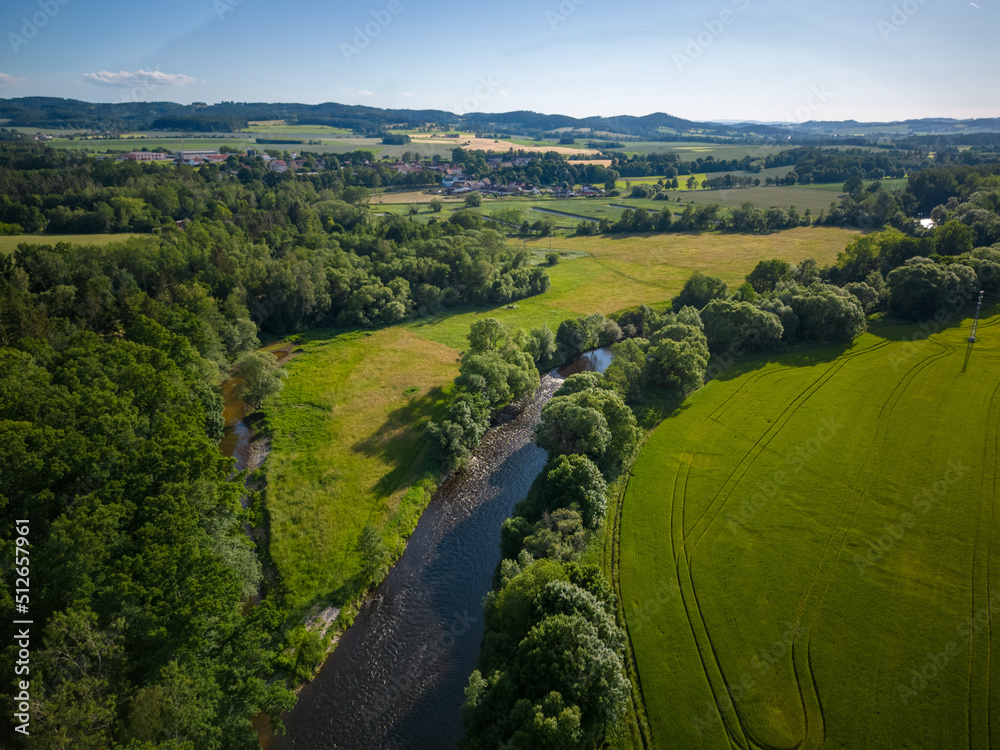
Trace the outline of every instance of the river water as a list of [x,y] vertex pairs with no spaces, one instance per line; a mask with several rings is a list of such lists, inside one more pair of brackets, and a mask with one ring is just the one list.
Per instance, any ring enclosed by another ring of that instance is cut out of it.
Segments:
[[285,719],[287,735],[276,739],[270,748],[369,750],[452,750],[463,734],[460,711],[468,678],[476,665],[484,627],[481,601],[491,588],[494,571],[500,559],[499,541],[501,525],[546,464],[546,453],[531,442],[543,406],[568,374],[586,369],[603,370],[611,359],[609,350],[604,356],[588,353],[557,374],[546,375],[532,401],[488,432],[465,471],[441,484],[421,518],[400,560],[363,606],[314,681],[302,688],[297,705]]

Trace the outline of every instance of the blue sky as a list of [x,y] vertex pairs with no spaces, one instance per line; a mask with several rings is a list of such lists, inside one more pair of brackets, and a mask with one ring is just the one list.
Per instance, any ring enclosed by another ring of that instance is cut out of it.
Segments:
[[580,116],[665,112],[690,119],[821,120],[890,120],[933,116],[1000,117],[1000,79],[996,48],[1000,30],[1000,0],[714,0],[682,3],[591,0],[508,0],[504,3],[446,0],[364,0],[349,3],[314,0],[188,0],[122,3],[105,0],[4,0],[0,16],[0,97],[47,95],[108,102],[125,100],[339,102],[372,106],[496,112],[523,109]]

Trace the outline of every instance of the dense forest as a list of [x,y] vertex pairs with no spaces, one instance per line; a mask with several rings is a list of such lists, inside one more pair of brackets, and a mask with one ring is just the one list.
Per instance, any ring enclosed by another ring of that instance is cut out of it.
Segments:
[[[295,702],[291,687],[307,677],[322,655],[311,642],[290,641],[281,581],[262,579],[262,557],[243,529],[262,524],[261,500],[217,449],[223,425],[219,383],[235,361],[246,362],[264,333],[280,334],[316,325],[381,326],[458,305],[501,303],[546,290],[549,277],[491,229],[466,229],[450,221],[424,226],[401,220],[372,221],[367,211],[342,199],[354,188],[332,172],[330,181],[265,180],[264,170],[222,175],[217,168],[165,170],[80,158],[42,148],[6,145],[0,152],[0,197],[5,222],[41,229],[73,216],[104,216],[110,231],[157,231],[101,247],[31,239],[0,259],[0,504],[5,520],[0,540],[5,561],[13,559],[13,519],[30,519],[31,567],[30,613],[40,627],[32,643],[31,747],[126,748],[148,750],[257,747],[251,717],[266,713],[280,730],[280,714]],[[15,645],[4,646],[2,683],[14,686]],[[14,620],[13,590],[0,594],[2,616]],[[263,585],[264,601],[243,614],[248,601]],[[11,716],[2,719],[9,737]]]

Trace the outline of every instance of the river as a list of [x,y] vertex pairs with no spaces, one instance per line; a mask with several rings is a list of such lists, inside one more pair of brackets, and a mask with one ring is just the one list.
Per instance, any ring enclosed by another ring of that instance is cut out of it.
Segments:
[[543,376],[540,389],[520,413],[510,414],[486,435],[466,470],[441,485],[423,514],[400,560],[360,609],[353,626],[347,630],[316,678],[301,690],[297,705],[285,719],[287,733],[270,746],[275,749],[414,750],[451,750],[464,733],[459,713],[468,679],[476,664],[484,628],[482,601],[491,588],[494,571],[500,559],[499,542],[501,524],[527,492],[546,463],[546,453],[531,442],[542,407],[569,374],[587,369],[603,371],[610,359],[609,349],[585,354],[559,372]]

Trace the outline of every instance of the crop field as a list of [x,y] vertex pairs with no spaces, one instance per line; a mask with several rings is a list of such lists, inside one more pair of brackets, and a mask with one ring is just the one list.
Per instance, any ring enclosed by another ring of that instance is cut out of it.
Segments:
[[851,344],[735,364],[691,397],[649,437],[630,478],[621,521],[619,582],[655,748],[989,748],[1000,744],[999,660],[992,659],[992,619],[1000,610],[1000,511],[997,507],[1000,436],[1000,312],[995,306],[981,325],[979,344],[968,346],[969,319],[929,335],[918,327],[879,328]]
[[830,191],[812,189],[809,187],[797,185],[793,186],[767,186],[744,188],[684,191],[667,191],[671,198],[681,198],[683,202],[702,204],[715,203],[728,208],[738,207],[747,200],[762,208],[776,206],[786,208],[795,206],[800,213],[810,208],[815,216],[821,209],[829,209],[831,203],[838,202],[838,194]]
[[350,135],[351,131],[346,129],[323,125],[290,125],[280,120],[278,121],[264,121],[250,122],[248,127],[239,131],[244,133],[265,134],[281,134],[296,137],[307,134],[319,136],[340,135]]

